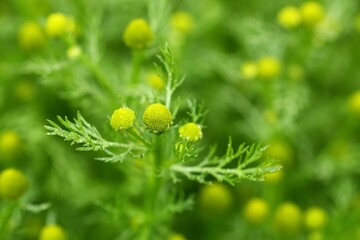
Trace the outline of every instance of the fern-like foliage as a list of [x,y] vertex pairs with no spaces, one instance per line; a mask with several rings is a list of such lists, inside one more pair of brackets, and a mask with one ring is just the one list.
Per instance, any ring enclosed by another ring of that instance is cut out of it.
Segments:
[[[265,173],[266,174],[280,170],[281,166],[274,160],[266,160],[262,161],[261,156],[267,147],[262,147],[258,144],[254,144],[250,146],[245,146],[245,144],[241,144],[235,152],[232,146],[232,142],[230,137],[227,149],[225,156],[219,157],[215,156],[216,147],[211,148],[209,154],[201,161],[194,160],[183,162],[173,164],[170,168],[172,173],[171,176],[175,181],[179,181],[179,175],[185,176],[188,179],[197,181],[201,183],[208,183],[214,180],[221,182],[224,181],[232,185],[233,185],[245,179],[257,181],[262,180]],[[261,160],[262,162],[255,166],[255,162]]]
[[[143,154],[147,149],[142,146],[138,144],[132,143],[124,143],[112,142],[104,139],[99,132],[96,127],[87,122],[83,116],[78,112],[76,118],[71,121],[66,117],[63,118],[59,116],[57,116],[58,121],[63,125],[61,126],[50,120],[47,120],[50,125],[44,126],[48,131],[47,135],[56,135],[62,137],[66,141],[70,141],[71,145],[78,144],[82,146],[76,148],[76,150],[81,151],[103,151],[109,156],[97,158],[95,159],[108,162],[115,162],[122,161],[127,158],[132,157],[137,157]],[[109,149],[112,148],[120,148],[122,151],[119,153],[115,153]]]

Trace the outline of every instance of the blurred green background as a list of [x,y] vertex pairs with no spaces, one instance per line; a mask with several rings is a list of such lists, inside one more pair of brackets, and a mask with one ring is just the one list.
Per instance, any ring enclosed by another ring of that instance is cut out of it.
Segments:
[[[280,172],[267,176],[264,182],[244,182],[233,187],[220,183],[211,187],[184,181],[175,185],[187,195],[195,195],[195,204],[193,209],[174,216],[170,225],[173,232],[181,233],[185,238],[173,235],[172,240],[191,239],[255,239],[360,239],[360,198],[359,191],[360,169],[360,2],[356,0],[320,0],[315,2],[301,1],[225,0],[181,1],[109,0],[105,1],[83,0],[44,1],[40,0],[7,0],[0,3],[0,169],[14,167],[24,172],[30,183],[30,188],[23,201],[26,206],[16,216],[11,240],[38,239],[39,232],[46,222],[54,218],[66,231],[69,239],[119,239],[119,232],[132,231],[123,227],[131,225],[136,231],[137,215],[128,219],[120,219],[117,208],[128,208],[122,201],[122,192],[141,192],[141,184],[128,181],[129,168],[137,168],[131,163],[106,164],[92,159],[100,154],[78,152],[58,138],[45,135],[46,119],[55,119],[57,115],[73,117],[78,110],[102,131],[109,135],[108,119],[120,98],[109,101],[94,82],[88,80],[97,71],[74,58],[68,50],[74,44],[73,39],[52,38],[46,35],[45,24],[49,15],[58,11],[70,17],[76,23],[76,43],[110,79],[114,91],[121,95],[127,95],[140,100],[145,90],[128,87],[131,70],[131,52],[122,41],[122,34],[128,22],[135,18],[147,18],[156,38],[149,48],[141,70],[142,88],[150,88],[153,84],[149,78],[158,48],[167,42],[174,54],[180,71],[186,75],[186,80],[177,93],[177,97],[201,99],[208,113],[205,123],[203,143],[209,145],[218,144],[218,152],[224,152],[230,135],[235,144],[259,142],[269,146],[264,157],[280,160],[284,166]],[[43,203],[50,203],[50,208],[40,212]],[[295,9],[280,12],[290,5]],[[3,200],[0,207],[6,206]]]

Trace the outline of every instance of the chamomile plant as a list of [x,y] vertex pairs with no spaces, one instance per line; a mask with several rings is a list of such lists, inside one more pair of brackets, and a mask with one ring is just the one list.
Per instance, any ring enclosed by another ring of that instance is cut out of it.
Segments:
[[[225,182],[232,185],[244,180],[262,180],[265,174],[278,171],[281,166],[274,160],[260,161],[262,154],[267,147],[255,144],[249,146],[242,144],[235,149],[230,138],[226,153],[217,157],[216,147],[202,146],[202,140],[206,135],[204,124],[204,119],[206,112],[202,106],[193,101],[187,101],[176,95],[176,91],[181,85],[185,78],[179,73],[169,47],[162,47],[154,65],[157,73],[165,82],[165,92],[159,92],[142,104],[136,103],[132,100],[119,106],[111,113],[103,113],[109,115],[108,128],[111,132],[98,130],[98,127],[91,124],[78,112],[77,117],[72,120],[67,117],[58,116],[58,123],[50,119],[46,128],[49,135],[56,135],[76,146],[78,151],[89,151],[102,152],[96,160],[111,163],[120,162],[132,181],[136,181],[144,187],[134,194],[120,198],[130,209],[117,209],[116,214],[130,218],[128,223],[131,227],[126,231],[119,230],[118,235],[124,239],[128,236],[138,239],[157,239],[164,238],[171,233],[166,223],[171,219],[174,214],[189,209],[192,205],[192,198],[182,194],[182,190],[176,183],[180,181],[190,180],[205,184],[211,184],[215,182]],[[140,200],[135,203],[131,201],[131,197],[136,197]],[[125,42],[130,40],[128,31],[125,35]],[[143,21],[136,23],[145,27]],[[130,96],[123,96],[125,99]]]

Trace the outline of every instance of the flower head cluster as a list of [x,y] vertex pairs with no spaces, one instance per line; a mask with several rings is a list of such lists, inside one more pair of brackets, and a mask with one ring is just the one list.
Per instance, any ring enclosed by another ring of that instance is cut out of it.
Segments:
[[131,109],[126,107],[122,107],[114,111],[110,119],[110,124],[114,130],[119,131],[123,131],[128,129],[132,127],[136,117],[134,111]]
[[146,108],[144,113],[143,116],[143,121],[146,128],[151,132],[156,134],[160,134],[164,132],[169,128],[173,121],[172,115],[170,111],[166,107],[166,106],[160,103],[153,103]]
[[8,200],[16,200],[18,199],[25,193],[28,188],[28,181],[26,177],[19,171],[15,169],[10,168],[5,170],[0,173],[0,195],[4,198]]
[[323,6],[319,3],[315,1],[306,1],[298,8],[294,6],[287,6],[283,8],[278,12],[277,16],[277,20],[280,25],[285,28],[294,28],[302,24],[309,27],[314,28],[323,20],[325,15]]
[[133,19],[127,26],[123,34],[123,39],[126,45],[131,48],[136,49],[142,49],[148,46],[153,42],[154,36],[152,31],[148,23],[143,19]]

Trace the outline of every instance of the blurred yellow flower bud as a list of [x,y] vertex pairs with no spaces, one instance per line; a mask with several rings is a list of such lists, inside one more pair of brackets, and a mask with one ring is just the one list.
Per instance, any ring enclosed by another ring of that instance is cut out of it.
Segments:
[[52,13],[47,17],[45,25],[45,29],[48,36],[53,37],[58,37],[62,36],[67,33],[73,33],[75,30],[75,24],[74,20],[61,13]]
[[258,67],[256,63],[254,62],[248,61],[250,62],[245,62],[241,65],[240,72],[241,76],[245,79],[249,80],[254,78],[257,77],[258,71]]
[[66,240],[65,230],[64,232],[63,228],[57,225],[47,225],[41,230],[39,240]]
[[305,226],[310,230],[318,230],[324,227],[327,221],[328,217],[326,211],[321,208],[317,207],[310,207],[305,213],[304,218]]
[[277,16],[277,20],[280,25],[285,28],[293,28],[298,26],[301,22],[301,16],[299,11],[296,7],[292,6],[287,6],[283,8],[282,8],[278,14]]
[[165,87],[165,83],[164,82],[158,74],[154,73],[149,73],[151,74],[148,74],[147,80],[149,85],[153,88],[158,91],[162,91]]
[[360,90],[358,90],[351,95],[348,100],[348,108],[350,112],[360,117]]
[[300,229],[302,221],[302,215],[301,210],[298,206],[293,203],[289,202],[286,202],[279,206],[275,213],[274,219],[274,223],[277,230],[283,233],[292,234],[297,233]]
[[26,177],[20,171],[10,168],[5,170],[0,173],[0,195],[4,198],[8,200],[16,200],[18,199],[27,191],[28,187],[28,181]]
[[178,233],[173,233],[175,234],[171,234],[168,238],[168,240],[186,240],[186,239],[183,235]]
[[254,198],[249,200],[246,204],[244,208],[244,216],[247,221],[253,224],[259,224],[263,222],[266,218],[268,214],[269,211],[267,202],[265,200],[258,198]]
[[272,57],[267,56],[262,58],[258,61],[258,73],[261,78],[266,79],[270,79],[274,78],[278,76],[280,72],[280,62],[276,59]]
[[174,13],[171,17],[171,26],[176,30],[183,33],[187,33],[191,31],[193,27],[193,20],[192,16],[188,13],[183,11],[181,11]]
[[82,52],[81,48],[78,46],[73,46],[69,48],[68,48],[66,52],[66,54],[68,58],[68,59],[73,60],[77,59],[81,56]]
[[216,214],[223,213],[230,209],[233,199],[232,200],[232,195],[228,188],[224,184],[218,183],[213,183],[215,184],[207,185],[203,186],[200,191],[199,198],[199,203],[200,207],[208,213],[212,214]]
[[310,27],[315,27],[324,19],[325,15],[325,13],[322,5],[319,3],[315,1],[308,1],[304,3],[303,3],[300,8],[301,17],[304,24]]
[[294,156],[293,150],[291,146],[286,142],[282,140],[273,140],[269,142],[269,147],[265,150],[264,155],[265,157],[281,161],[284,164],[288,164],[292,163]]
[[265,181],[268,183],[272,184],[280,182],[282,180],[284,173],[283,175],[283,170],[279,170],[281,171],[272,172],[274,173],[269,173],[265,175]]
[[44,46],[46,42],[46,37],[40,25],[35,22],[29,21],[23,24],[20,29],[18,33],[18,42],[20,46],[21,47],[26,50],[29,50],[38,49]]
[[123,34],[123,39],[126,45],[131,48],[136,49],[142,49],[148,46],[153,42],[154,36],[152,31],[148,23],[143,19],[134,19],[127,25]]
[[0,155],[3,157],[7,158],[11,158],[15,156],[20,152],[21,148],[21,140],[19,135],[15,132],[10,130],[3,131],[5,132],[0,133]]
[[24,101],[28,101],[30,100],[34,97],[35,93],[35,89],[34,85],[31,81],[25,80],[23,80],[16,84],[14,91],[14,95],[20,100]]

